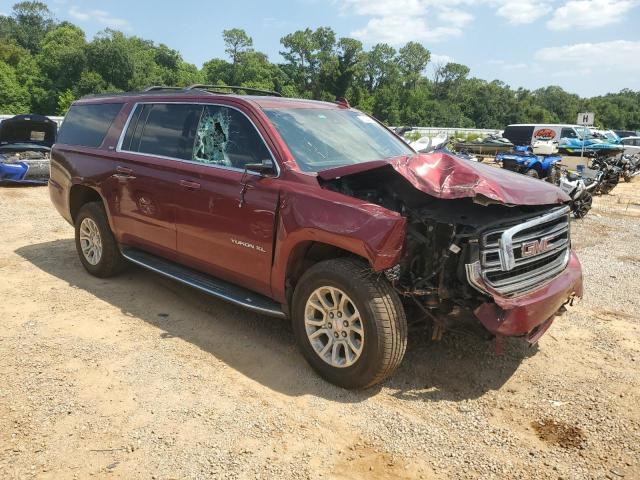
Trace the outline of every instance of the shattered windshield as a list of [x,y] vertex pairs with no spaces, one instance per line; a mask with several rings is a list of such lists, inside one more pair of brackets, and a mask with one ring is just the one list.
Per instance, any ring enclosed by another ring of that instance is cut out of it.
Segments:
[[311,172],[316,172],[340,166],[390,158],[414,153],[405,143],[365,114],[355,111],[347,110],[311,108],[312,109],[270,109],[264,110],[289,148],[301,170]]

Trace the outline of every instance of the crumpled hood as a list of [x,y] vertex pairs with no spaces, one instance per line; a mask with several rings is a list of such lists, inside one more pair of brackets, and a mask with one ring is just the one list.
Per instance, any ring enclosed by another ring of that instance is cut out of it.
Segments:
[[321,179],[328,180],[389,165],[412,184],[417,189],[432,196],[444,199],[473,198],[479,203],[500,203],[510,205],[543,205],[564,203],[571,200],[561,189],[546,182],[502,169],[459,158],[453,154],[444,152],[428,153],[351,165],[325,170],[317,174]]

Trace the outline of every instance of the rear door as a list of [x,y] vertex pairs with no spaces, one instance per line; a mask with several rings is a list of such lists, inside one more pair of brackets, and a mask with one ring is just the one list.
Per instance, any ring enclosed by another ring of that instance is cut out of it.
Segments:
[[181,189],[176,202],[177,248],[180,262],[263,294],[270,295],[270,278],[273,250],[275,216],[278,203],[278,182],[277,178],[261,177],[252,171],[245,171],[245,164],[270,160],[275,164],[275,160],[255,125],[247,113],[229,105],[205,105],[196,133],[192,161],[183,163],[178,181]]
[[148,103],[135,105],[118,146],[118,158],[114,166],[114,177],[117,183],[113,190],[111,202],[117,214],[113,218],[122,243],[134,246],[171,259],[176,259],[176,213],[175,198],[180,194],[178,181],[183,161],[190,160],[193,151],[194,135],[203,106],[175,103]]

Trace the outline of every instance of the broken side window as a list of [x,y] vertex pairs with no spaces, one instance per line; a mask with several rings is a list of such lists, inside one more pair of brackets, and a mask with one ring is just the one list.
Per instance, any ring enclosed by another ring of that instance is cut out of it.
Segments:
[[272,159],[270,154],[252,122],[240,112],[231,108],[220,106],[207,106],[203,112],[197,129],[193,153],[193,160],[204,163],[243,169],[247,163],[259,163],[266,159]]
[[232,165],[226,153],[227,146],[229,141],[229,134],[230,120],[227,109],[213,106],[207,106],[203,112],[196,133],[196,138],[193,153],[193,160],[204,163],[228,166]]

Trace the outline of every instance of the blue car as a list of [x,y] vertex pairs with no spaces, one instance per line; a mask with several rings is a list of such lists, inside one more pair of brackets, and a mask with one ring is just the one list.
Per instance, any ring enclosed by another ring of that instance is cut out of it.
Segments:
[[40,115],[18,115],[0,122],[0,185],[15,184],[42,185],[47,183],[49,176],[49,168],[50,150],[55,141],[57,133],[57,123],[47,117]]
[[533,153],[531,147],[527,146],[515,146],[511,152],[502,153],[496,154],[495,161],[501,163],[503,168],[512,171],[530,176],[535,178],[546,179],[553,170],[553,165],[561,161],[561,155],[537,155]]

